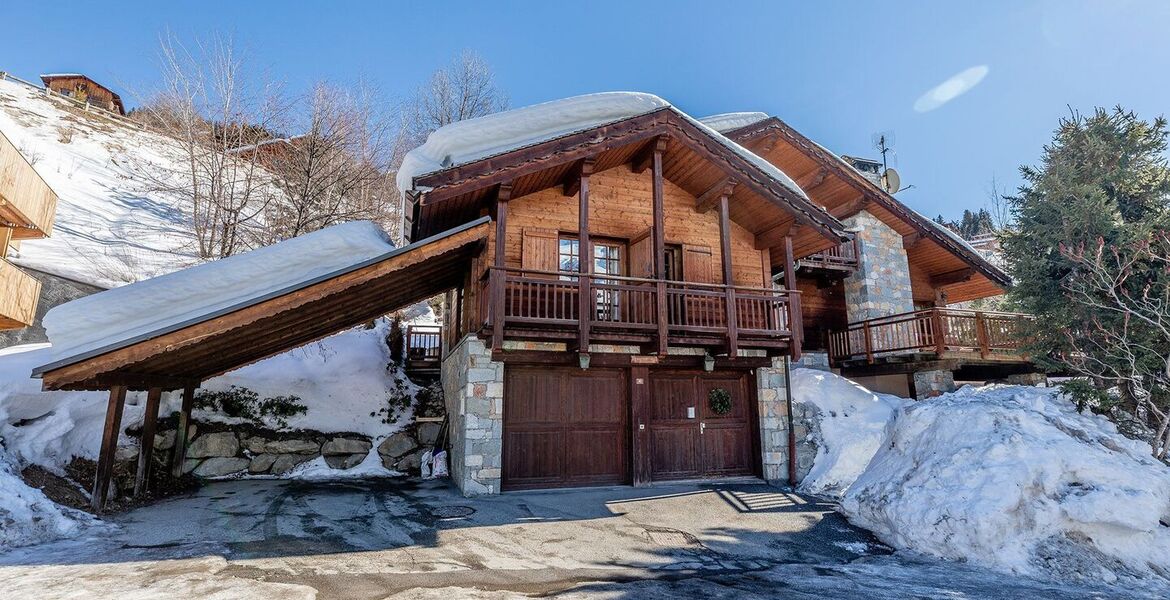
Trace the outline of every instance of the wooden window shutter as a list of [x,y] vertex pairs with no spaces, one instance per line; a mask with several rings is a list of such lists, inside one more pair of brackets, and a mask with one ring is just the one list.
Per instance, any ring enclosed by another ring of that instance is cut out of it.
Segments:
[[558,235],[556,230],[535,228],[525,228],[523,232],[521,264],[523,269],[554,272],[559,270],[558,249]]
[[655,258],[653,252],[653,239],[649,230],[643,234],[634,238],[629,245],[629,274],[633,277],[650,278],[654,277]]
[[711,247],[683,244],[683,276],[686,281],[697,283],[715,283],[713,264],[713,253]]

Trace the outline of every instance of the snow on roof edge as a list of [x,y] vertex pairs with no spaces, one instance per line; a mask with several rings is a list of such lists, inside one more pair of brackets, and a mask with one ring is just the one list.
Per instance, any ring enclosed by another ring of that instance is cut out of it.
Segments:
[[484,216],[477,219],[410,244],[392,249],[386,252],[343,267],[252,298],[247,299],[186,320],[169,324],[156,329],[68,356],[62,357],[50,363],[35,368],[31,375],[37,379],[47,372],[144,341],[260,303],[362,268],[393,257],[404,252],[475,227],[490,221],[490,216]]
[[736,112],[722,113],[696,119],[704,124],[721,133],[748,126],[770,118],[768,114],[763,112],[748,111],[744,112]]

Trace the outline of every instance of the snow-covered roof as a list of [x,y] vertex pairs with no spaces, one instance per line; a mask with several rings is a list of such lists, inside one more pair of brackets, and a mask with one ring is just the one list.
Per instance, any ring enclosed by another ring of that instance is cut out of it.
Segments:
[[722,133],[757,123],[770,117],[767,113],[759,112],[730,112],[703,117],[698,120],[713,129]]
[[723,135],[714,128],[680,110],[658,96],[639,92],[605,92],[561,99],[449,124],[430,134],[425,143],[407,154],[397,174],[397,184],[401,192],[414,189],[414,178],[558,138],[663,109],[672,110],[705,132],[720,143],[765,172],[770,177],[802,198],[808,197],[791,178],[778,168]]
[[371,221],[356,221],[331,227],[269,246],[81,298],[53,308],[44,316],[44,324],[53,347],[53,360],[76,356],[257,299],[383,255],[396,248],[385,233]]
[[88,78],[86,75],[78,73],[48,73],[46,74],[40,74],[39,77],[43,79],[44,78],[50,78],[73,77],[83,77]]

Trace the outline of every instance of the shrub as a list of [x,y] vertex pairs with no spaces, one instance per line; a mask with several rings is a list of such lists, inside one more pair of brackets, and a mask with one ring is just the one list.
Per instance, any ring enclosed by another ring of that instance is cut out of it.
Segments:
[[381,421],[385,424],[394,424],[410,408],[415,399],[409,390],[405,380],[400,377],[395,377],[393,387],[386,392],[386,405],[377,411],[371,412],[370,417],[381,417]]
[[279,428],[288,427],[288,418],[307,413],[307,408],[297,396],[279,396],[262,398],[254,391],[248,388],[233,385],[227,390],[222,391],[200,390],[194,400],[194,407],[211,412],[218,412],[230,417],[245,419],[258,426],[264,426],[266,419],[270,419]]

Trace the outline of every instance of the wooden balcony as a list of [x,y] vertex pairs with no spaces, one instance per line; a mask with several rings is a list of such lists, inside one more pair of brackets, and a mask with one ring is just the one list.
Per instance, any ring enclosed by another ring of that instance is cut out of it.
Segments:
[[834,272],[846,275],[857,270],[859,266],[859,253],[856,239],[840,244],[822,252],[810,255],[798,260],[796,264],[798,269],[822,272]]
[[928,309],[851,323],[842,331],[831,332],[829,336],[829,352],[831,361],[838,366],[851,363],[872,364],[879,361],[902,360],[920,355],[928,355],[932,358],[975,358],[986,361],[1025,362],[1027,358],[1020,352],[1021,324],[1032,316],[1017,313],[989,312],[943,308]]
[[0,132],[0,223],[13,224],[11,233],[12,239],[44,238],[51,230],[58,198],[19,150]]
[[32,324],[35,318],[37,304],[41,286],[40,282],[4,259],[0,258],[0,290],[4,290],[0,295],[0,330],[22,328]]
[[409,375],[433,376],[439,373],[441,361],[441,330],[440,326],[410,325],[407,329],[405,340],[406,344],[406,370]]
[[[665,344],[707,347],[730,353],[737,348],[793,349],[792,314],[799,315],[799,291],[743,287],[568,272],[525,271],[492,266],[481,283],[479,313],[483,318],[483,330],[496,348],[504,338],[526,340],[562,340],[578,348],[591,342],[651,346],[665,336]],[[580,314],[587,314],[586,323],[581,323]]]

